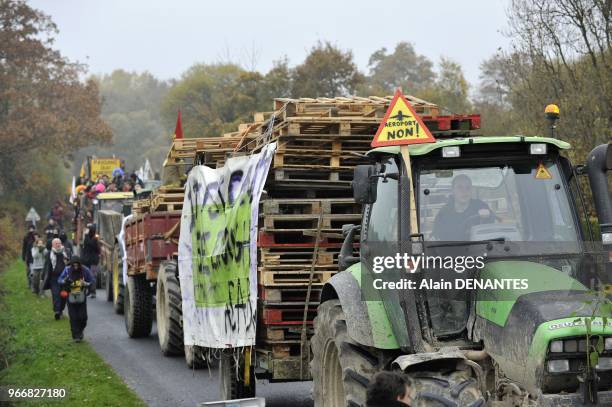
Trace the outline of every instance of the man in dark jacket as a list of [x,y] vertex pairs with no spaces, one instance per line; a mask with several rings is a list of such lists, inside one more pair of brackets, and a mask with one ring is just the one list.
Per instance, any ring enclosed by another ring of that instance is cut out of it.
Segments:
[[49,246],[52,239],[53,239],[59,236],[60,232],[60,230],[55,221],[52,217],[48,221],[48,225],[46,226],[44,231],[46,236],[46,241],[48,245]]
[[68,257],[71,258],[74,253],[74,250],[72,242],[68,239],[68,237],[64,231],[61,231],[59,237],[65,250]]
[[472,181],[466,174],[459,174],[452,181],[452,194],[447,204],[439,210],[434,221],[434,226],[432,234],[436,240],[451,241],[469,241],[471,228],[476,225],[480,224],[495,223],[496,217],[487,204],[479,199],[472,198]]
[[42,289],[50,289],[52,294],[52,302],[55,319],[59,321],[66,305],[66,299],[61,297],[60,293],[61,289],[58,279],[68,263],[68,256],[58,237],[52,240],[51,250],[48,251],[45,264],[45,282]]
[[[100,254],[100,245],[98,237],[96,233],[96,225],[92,224],[88,226],[88,231],[84,238],[82,257],[83,265],[88,267],[94,277],[97,278],[98,267]],[[91,298],[96,298],[96,289],[95,285],[90,287]]]
[[83,332],[87,324],[87,306],[85,293],[88,287],[94,286],[95,280],[89,269],[81,264],[81,260],[76,256],[72,256],[70,263],[64,270],[58,278],[58,282],[65,290],[69,292],[68,303],[68,308],[72,337],[75,342],[79,342],[83,340]]
[[412,406],[412,384],[409,378],[400,372],[392,372],[384,371],[376,374],[371,380],[366,392],[366,407],[403,407]]
[[29,266],[32,262],[31,249],[36,239],[36,228],[31,224],[28,229],[28,233],[24,236],[22,244],[22,254],[21,259],[25,262],[26,266],[26,275],[28,279],[28,284],[31,288],[30,279],[30,273]]

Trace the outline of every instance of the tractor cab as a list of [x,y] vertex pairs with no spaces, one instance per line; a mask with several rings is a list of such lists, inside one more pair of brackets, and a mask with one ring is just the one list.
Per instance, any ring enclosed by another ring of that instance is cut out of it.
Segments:
[[[494,401],[518,406],[521,399],[540,405],[568,400],[579,403],[594,399],[612,403],[612,324],[606,319],[612,308],[604,290],[609,287],[612,256],[612,207],[607,177],[612,169],[612,146],[603,144],[592,151],[585,166],[573,166],[564,153],[571,145],[555,138],[519,136],[497,137],[438,138],[437,142],[409,146],[412,172],[408,173],[399,147],[381,147],[368,152],[374,164],[356,167],[353,185],[355,199],[364,205],[362,225],[345,227],[346,239],[338,261],[342,271],[325,285],[315,327],[313,369],[318,368],[319,358],[334,358],[324,351],[315,351],[315,345],[325,349],[323,323],[335,324],[334,304],[342,310],[351,349],[366,349],[372,363],[365,368],[352,366],[357,376],[370,377],[376,370],[401,370],[413,377],[422,400],[437,400],[443,405],[483,405]],[[341,381],[346,400],[364,398],[360,387],[345,378]],[[586,199],[592,199],[598,215],[599,225],[588,216]],[[592,192],[592,198],[582,192],[581,177],[587,173]],[[359,230],[359,257],[352,254],[353,238]],[[448,390],[463,382],[470,396]],[[322,378],[319,387],[315,376],[315,396],[332,378]],[[340,352],[337,358],[343,370],[346,357]],[[359,292],[349,294],[349,285]]]

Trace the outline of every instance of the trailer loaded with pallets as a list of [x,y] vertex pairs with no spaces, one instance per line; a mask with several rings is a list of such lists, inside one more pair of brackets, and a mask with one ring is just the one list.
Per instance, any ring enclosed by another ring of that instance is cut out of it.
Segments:
[[[174,141],[168,156],[186,166],[202,164],[215,168],[222,166],[229,157],[260,152],[263,147],[272,142],[277,144],[260,203],[257,248],[258,259],[257,276],[257,335],[255,347],[242,355],[242,360],[232,357],[221,357],[221,397],[230,399],[254,395],[254,380],[248,380],[248,385],[234,383],[238,374],[244,377],[251,375],[276,382],[310,380],[309,363],[311,357],[309,343],[323,284],[338,271],[338,257],[344,239],[343,225],[361,223],[362,207],[354,202],[351,187],[354,166],[368,163],[365,153],[370,149],[370,144],[392,97],[348,98],[291,99],[275,99],[273,112],[255,113],[253,123],[241,124],[238,131],[212,139],[180,139]],[[144,305],[149,305],[156,284],[157,324],[163,354],[181,353],[182,327],[177,257],[178,225],[183,198],[183,190],[159,190],[145,200],[136,200],[133,205],[135,217],[126,227],[131,296],[124,309],[134,308],[138,290],[149,290]],[[437,106],[409,96],[416,110],[433,133],[466,134],[480,127],[480,116],[441,115]],[[158,228],[152,226],[158,216],[164,217]],[[150,333],[150,324],[146,319],[148,330],[131,332]],[[143,324],[125,317],[129,324]],[[244,360],[245,354],[251,355],[247,364]],[[353,248],[358,249],[358,235]],[[194,349],[199,355],[204,349]],[[245,365],[251,368],[244,372]]]
[[[126,330],[130,337],[136,338],[150,335],[154,318],[157,325],[157,332],[161,351],[166,356],[184,355],[189,368],[204,367],[204,361],[199,350],[183,345],[181,294],[177,263],[179,230],[184,194],[183,188],[172,186],[162,186],[151,193],[139,194],[132,204],[132,216],[124,224],[124,237],[127,266],[127,281],[123,282],[121,262],[115,268],[113,278],[118,292],[116,311],[124,313]],[[199,138],[197,139],[174,139],[167,157],[178,160],[177,165],[183,165],[186,172],[196,163],[205,163],[211,167],[224,162],[226,154],[232,152],[238,140],[230,138]]]

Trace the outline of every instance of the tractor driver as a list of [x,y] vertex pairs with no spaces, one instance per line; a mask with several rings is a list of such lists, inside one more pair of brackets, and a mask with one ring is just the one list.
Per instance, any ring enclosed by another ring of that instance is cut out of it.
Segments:
[[447,204],[440,209],[434,221],[434,225],[432,234],[435,240],[446,241],[465,241],[469,240],[471,227],[480,224],[493,223],[496,217],[487,204],[481,200],[472,198],[472,182],[468,175],[462,174],[455,176],[452,182],[452,194]]

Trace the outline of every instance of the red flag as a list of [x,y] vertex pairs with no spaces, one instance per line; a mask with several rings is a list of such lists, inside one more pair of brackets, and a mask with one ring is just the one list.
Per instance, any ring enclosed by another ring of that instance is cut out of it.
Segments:
[[183,137],[182,125],[181,118],[181,112],[182,111],[178,110],[176,125],[174,134],[175,138],[180,139],[184,138]]

